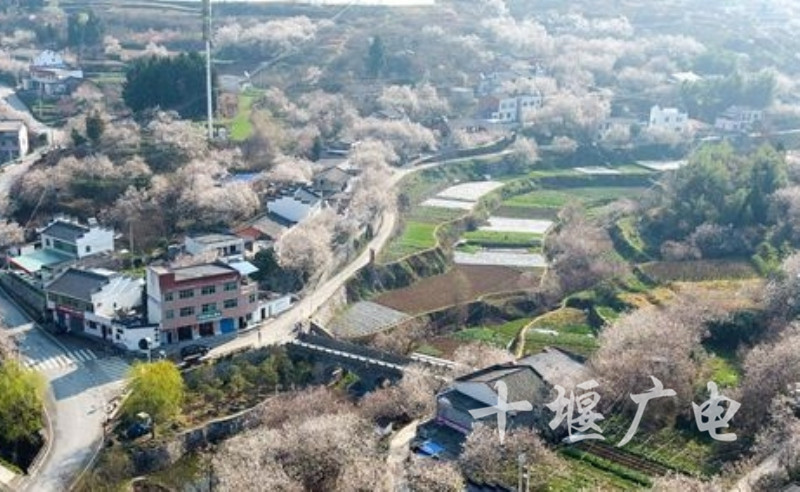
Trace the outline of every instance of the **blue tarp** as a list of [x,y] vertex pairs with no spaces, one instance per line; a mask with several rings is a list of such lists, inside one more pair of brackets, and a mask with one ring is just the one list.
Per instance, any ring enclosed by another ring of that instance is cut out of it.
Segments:
[[432,456],[437,456],[444,451],[444,447],[431,440],[427,440],[422,443],[419,449],[421,453]]

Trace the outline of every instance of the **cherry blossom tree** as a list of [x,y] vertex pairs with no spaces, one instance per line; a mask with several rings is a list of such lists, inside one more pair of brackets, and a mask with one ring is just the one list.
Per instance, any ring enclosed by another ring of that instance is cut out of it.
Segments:
[[25,240],[24,231],[20,225],[13,221],[5,221],[0,218],[0,251],[15,245],[20,244]]
[[331,247],[333,237],[332,233],[335,217],[331,211],[323,212],[305,220],[292,228],[282,236],[275,246],[279,264],[284,268],[300,271],[308,278],[320,275],[331,265],[333,258]]

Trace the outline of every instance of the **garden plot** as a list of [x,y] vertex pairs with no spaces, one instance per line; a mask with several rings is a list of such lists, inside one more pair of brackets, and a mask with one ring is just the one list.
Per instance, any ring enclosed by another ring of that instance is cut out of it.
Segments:
[[593,175],[617,175],[622,174],[619,170],[605,167],[595,166],[589,167],[578,167],[574,170],[582,174]]
[[500,217],[491,217],[488,219],[489,225],[480,227],[479,230],[499,232],[519,233],[544,234],[548,231],[554,222],[548,220],[520,219]]
[[344,313],[330,323],[329,328],[334,335],[345,338],[354,338],[371,335],[409,318],[407,314],[373,302],[363,301],[353,305]]
[[655,171],[667,171],[676,170],[686,165],[688,160],[675,160],[673,161],[638,161],[637,164],[645,168]]
[[523,252],[516,250],[487,249],[472,253],[457,251],[454,254],[454,263],[461,265],[489,265],[513,267],[528,268],[543,268],[547,266],[547,262],[543,255],[536,253]]

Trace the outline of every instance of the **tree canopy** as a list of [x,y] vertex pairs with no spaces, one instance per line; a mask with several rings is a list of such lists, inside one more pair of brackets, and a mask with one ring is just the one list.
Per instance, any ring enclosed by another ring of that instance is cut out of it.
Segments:
[[13,443],[26,439],[43,427],[43,404],[44,382],[38,374],[23,367],[15,361],[7,360],[0,364],[0,442]]
[[774,192],[788,185],[787,167],[784,157],[771,147],[763,147],[749,155],[738,154],[727,144],[702,147],[690,157],[688,164],[662,180],[650,196],[649,210],[643,219],[646,237],[658,244],[668,241],[692,240],[704,256],[727,256],[751,252],[766,235],[765,231],[775,220],[769,212]]
[[[174,57],[164,57],[156,56],[137,59],[128,68],[123,90],[123,97],[126,103],[133,111],[138,112],[151,108],[159,107],[163,110],[175,110],[184,118],[200,118],[206,115],[206,101],[205,58],[197,52],[183,53]],[[212,74],[212,87],[216,86],[216,74]],[[215,97],[211,103],[216,106]]]
[[170,361],[160,361],[152,363],[135,364],[131,370],[129,386],[131,393],[125,404],[125,414],[130,417],[140,412],[146,412],[157,422],[162,422],[179,414],[184,396],[184,381],[175,364]]

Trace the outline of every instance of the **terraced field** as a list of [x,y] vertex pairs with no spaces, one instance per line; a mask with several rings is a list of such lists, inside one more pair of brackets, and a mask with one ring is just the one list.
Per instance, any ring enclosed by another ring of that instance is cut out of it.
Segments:
[[335,335],[344,338],[354,338],[369,335],[377,332],[385,328],[396,324],[408,318],[407,314],[392,309],[372,302],[362,301],[353,305],[344,313],[333,321],[328,327]]
[[373,301],[384,306],[409,314],[419,314],[443,309],[447,307],[470,302],[488,294],[533,288],[538,285],[538,277],[517,269],[498,266],[469,266],[459,265],[444,274],[424,279],[411,286],[379,295]]

